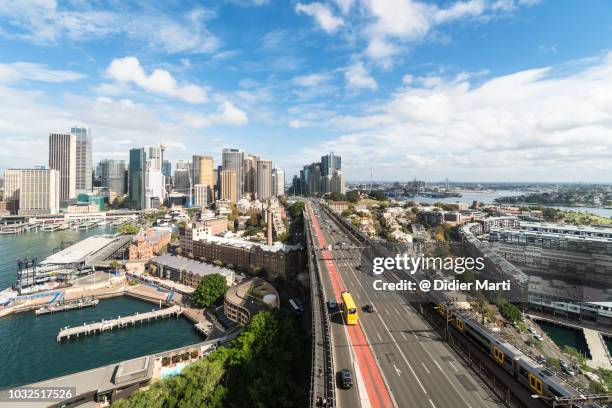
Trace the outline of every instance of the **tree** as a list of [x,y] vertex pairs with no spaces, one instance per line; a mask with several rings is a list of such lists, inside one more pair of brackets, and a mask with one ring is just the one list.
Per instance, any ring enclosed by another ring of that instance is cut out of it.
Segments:
[[360,200],[360,196],[358,191],[357,190],[353,190],[346,193],[346,200],[352,203],[356,203]]
[[193,295],[193,301],[198,307],[205,308],[215,303],[224,295],[228,288],[226,279],[219,274],[212,274],[206,276],[202,279]]
[[117,233],[120,235],[125,235],[132,234],[130,235],[136,234],[140,231],[139,227],[135,225],[130,223],[131,224],[126,224],[121,226],[117,229]]
[[347,198],[346,197],[345,195],[338,192],[332,192],[330,195],[330,200],[335,201],[343,201]]

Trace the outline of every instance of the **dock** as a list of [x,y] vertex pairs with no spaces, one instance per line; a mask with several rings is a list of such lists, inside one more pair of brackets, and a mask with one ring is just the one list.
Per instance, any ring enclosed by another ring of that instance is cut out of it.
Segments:
[[82,335],[86,335],[102,333],[106,331],[110,331],[116,328],[118,329],[135,325],[139,323],[143,323],[168,317],[179,317],[183,312],[183,308],[177,305],[167,308],[144,313],[139,313],[125,317],[119,317],[115,319],[105,320],[89,324],[85,323],[81,326],[73,327],[67,327],[61,330],[57,336],[57,342],[64,340],[68,340],[73,337],[78,337]]
[[56,302],[46,306],[41,307],[35,311],[35,315],[37,316],[45,314],[51,314],[57,312],[69,311],[69,310],[85,308],[86,307],[94,307],[98,305],[99,299],[92,297],[86,298],[80,298],[75,300],[69,301],[64,301]]
[[610,359],[610,353],[603,337],[599,332],[590,329],[584,328],[583,331],[589,351],[592,359],[587,362],[589,366],[599,368],[611,369],[612,365]]

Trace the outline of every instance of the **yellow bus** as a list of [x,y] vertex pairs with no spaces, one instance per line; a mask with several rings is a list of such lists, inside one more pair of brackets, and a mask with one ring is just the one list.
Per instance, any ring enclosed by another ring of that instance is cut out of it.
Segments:
[[341,296],[342,300],[342,308],[344,313],[345,319],[347,325],[353,325],[357,323],[358,315],[357,307],[356,306],[350,293],[348,292],[342,292]]

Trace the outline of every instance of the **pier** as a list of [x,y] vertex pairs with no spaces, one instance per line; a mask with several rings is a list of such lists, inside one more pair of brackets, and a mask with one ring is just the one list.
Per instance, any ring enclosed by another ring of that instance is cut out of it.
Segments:
[[86,298],[80,298],[75,300],[69,301],[62,301],[50,304],[50,305],[41,307],[35,311],[36,316],[58,312],[69,311],[69,310],[85,308],[86,307],[95,307],[99,303],[99,299],[92,297]]
[[61,330],[57,336],[57,342],[64,340],[68,340],[72,337],[78,337],[82,335],[98,334],[106,331],[110,331],[116,328],[122,328],[167,317],[178,317],[183,313],[183,309],[176,305],[171,307],[144,313],[108,320],[103,320],[99,322],[89,324],[85,323],[81,326],[73,327],[67,327]]

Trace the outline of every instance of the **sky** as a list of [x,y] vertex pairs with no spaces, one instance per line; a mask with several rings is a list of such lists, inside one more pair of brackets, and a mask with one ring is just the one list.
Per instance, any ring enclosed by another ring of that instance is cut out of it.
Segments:
[[318,0],[123,1],[117,0],[0,0],[0,170],[47,164],[49,132],[67,131],[75,124],[92,128],[94,162],[106,158],[128,159],[128,149],[164,143],[169,160],[189,159],[193,154],[211,154],[218,162],[222,147],[236,147],[270,160],[286,171],[287,182],[303,166],[332,151],[341,156],[346,180],[390,180],[513,181],[612,182],[612,3],[606,0]]

